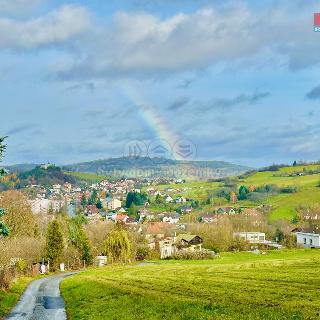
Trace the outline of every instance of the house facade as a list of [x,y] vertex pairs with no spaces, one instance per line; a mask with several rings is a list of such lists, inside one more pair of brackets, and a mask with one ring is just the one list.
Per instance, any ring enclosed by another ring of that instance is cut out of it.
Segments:
[[180,250],[193,252],[194,251],[200,251],[202,250],[202,246],[203,240],[202,238],[196,235],[188,234],[180,234],[176,237],[175,241],[176,247]]
[[217,213],[220,214],[235,215],[236,213],[235,209],[231,207],[227,207],[225,208],[219,208],[217,209]]
[[107,199],[106,202],[106,206],[108,210],[115,210],[119,208],[121,208],[122,204],[121,201],[115,198],[113,199]]
[[170,224],[175,224],[179,222],[180,216],[179,214],[165,214],[162,219],[163,222],[166,222]]
[[59,212],[63,207],[65,203],[61,200],[37,199],[28,201],[31,207],[32,212],[35,214],[47,214],[50,210],[53,212]]
[[238,238],[237,237],[246,241],[250,243],[264,243],[266,242],[265,233],[257,232],[235,232],[237,233],[233,233],[233,237],[236,238]]
[[159,243],[160,259],[165,259],[172,256],[175,253],[176,249],[174,244],[174,240],[172,238],[169,238],[159,241]]
[[297,240],[297,244],[307,248],[320,248],[320,232],[314,232],[307,230],[305,231],[301,230],[303,231],[296,232]]

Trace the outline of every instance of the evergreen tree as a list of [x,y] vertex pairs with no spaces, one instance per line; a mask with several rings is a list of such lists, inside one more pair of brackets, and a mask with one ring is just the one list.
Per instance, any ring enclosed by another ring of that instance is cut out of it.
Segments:
[[93,190],[93,192],[92,192],[88,201],[88,205],[91,205],[96,204],[98,197],[98,195],[97,190]]
[[128,215],[133,218],[137,220],[139,218],[138,211],[137,207],[133,204],[132,204],[130,208],[128,210]]
[[81,206],[84,207],[87,205],[87,201],[86,198],[84,194],[82,194],[81,199]]
[[128,192],[126,199],[126,205],[125,203],[126,208],[130,208],[131,206],[134,201],[135,193],[133,192]]
[[239,194],[238,198],[239,200],[243,200],[247,199],[247,195],[249,192],[248,188],[245,186],[240,186],[239,190]]
[[84,221],[77,218],[73,218],[71,222],[69,228],[69,239],[72,244],[78,251],[81,255],[81,259],[87,263],[85,264],[91,264],[92,262],[91,246],[90,245],[89,239],[84,231],[83,227],[82,226],[83,222]]
[[46,257],[50,262],[52,270],[56,270],[58,266],[60,256],[61,256],[64,246],[63,241],[63,237],[61,229],[59,224],[57,220],[53,220],[49,225],[47,230],[46,241]]
[[133,192],[129,192],[127,195],[126,200],[126,208],[130,208],[132,204],[137,205],[135,206],[140,206],[144,204],[147,201],[148,197],[146,193]]
[[100,199],[98,199],[97,203],[96,201],[96,206],[98,209],[102,209],[103,207],[102,203]]
[[[8,236],[10,232],[9,228],[7,226],[4,221],[1,220],[4,215],[5,215],[5,211],[4,210],[0,208],[0,236]],[[6,148],[6,145],[2,142],[4,142],[5,137],[0,137],[0,162],[2,157],[2,156]],[[1,168],[0,169],[0,178],[5,174],[5,170]]]

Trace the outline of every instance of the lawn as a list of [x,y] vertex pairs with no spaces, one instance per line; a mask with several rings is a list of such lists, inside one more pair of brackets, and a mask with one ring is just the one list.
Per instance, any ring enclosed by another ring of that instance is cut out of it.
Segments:
[[26,277],[22,277],[14,284],[12,286],[8,291],[1,291],[0,289],[0,319],[6,315],[8,314],[18,301],[22,293],[23,293],[27,286],[34,278]]
[[98,175],[94,173],[76,172],[71,172],[65,171],[67,172],[63,172],[67,175],[72,176],[76,178],[81,181],[87,181],[85,182],[95,183],[100,182],[103,180],[108,180],[111,178],[108,176],[102,175]]
[[320,299],[318,292],[320,285],[320,252],[311,250],[295,250],[269,253],[265,255],[257,255],[250,253],[225,253],[215,260],[203,261],[164,261],[154,264],[136,264],[125,266],[109,266],[104,268],[91,270],[64,280],[61,285],[62,292],[66,302],[69,319],[173,319],[272,319],[276,320],[285,319],[320,319]]

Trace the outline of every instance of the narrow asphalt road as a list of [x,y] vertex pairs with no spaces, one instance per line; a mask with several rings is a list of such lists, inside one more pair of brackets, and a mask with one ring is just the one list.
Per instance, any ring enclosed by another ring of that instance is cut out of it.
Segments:
[[26,290],[18,303],[6,319],[9,320],[23,320],[21,319],[30,320],[67,320],[64,301],[60,294],[59,283],[65,278],[76,273],[64,273],[57,275],[50,276],[33,281]]

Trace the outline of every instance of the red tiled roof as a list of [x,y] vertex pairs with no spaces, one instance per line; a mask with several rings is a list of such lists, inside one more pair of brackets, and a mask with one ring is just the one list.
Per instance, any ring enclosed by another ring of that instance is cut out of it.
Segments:
[[160,234],[164,233],[164,229],[171,226],[169,224],[165,222],[151,222],[153,223],[148,223],[146,231],[147,234]]
[[118,220],[122,221],[128,218],[128,216],[124,214],[118,214],[115,216],[115,220]]

